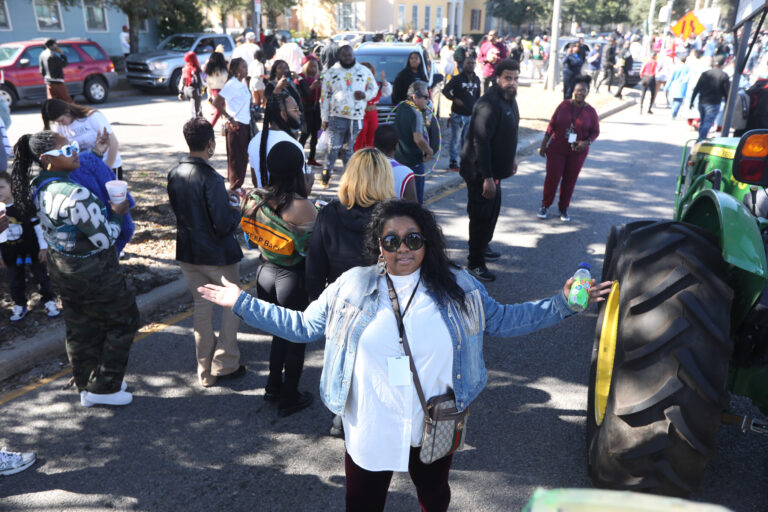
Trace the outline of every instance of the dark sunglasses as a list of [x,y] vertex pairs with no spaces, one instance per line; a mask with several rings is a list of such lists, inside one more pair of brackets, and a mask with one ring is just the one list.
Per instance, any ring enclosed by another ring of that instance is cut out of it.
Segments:
[[392,234],[384,236],[380,240],[381,245],[384,250],[391,253],[397,252],[397,251],[403,242],[409,250],[417,250],[422,248],[425,242],[425,238],[420,233],[414,232],[408,234],[402,239],[396,235]]

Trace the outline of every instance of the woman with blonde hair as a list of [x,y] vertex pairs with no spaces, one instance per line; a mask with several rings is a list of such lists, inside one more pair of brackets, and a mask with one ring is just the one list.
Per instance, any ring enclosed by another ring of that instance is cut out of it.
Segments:
[[[344,272],[354,267],[367,265],[374,263],[365,258],[364,233],[374,207],[377,203],[394,197],[394,185],[391,165],[382,152],[374,148],[364,148],[353,154],[341,179],[337,199],[333,200],[321,210],[317,218],[306,259],[306,286],[311,300],[317,299],[326,286],[331,284]],[[331,429],[331,435],[342,435],[341,420],[337,415]]]

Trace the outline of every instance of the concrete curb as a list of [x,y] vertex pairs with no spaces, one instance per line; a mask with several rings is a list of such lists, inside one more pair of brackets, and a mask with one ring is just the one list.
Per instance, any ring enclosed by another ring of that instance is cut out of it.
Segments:
[[[0,381],[14,376],[32,367],[45,359],[65,355],[65,335],[63,319],[59,319],[47,329],[40,332],[31,338],[21,338],[14,340],[11,346],[1,351],[2,357],[0,361]],[[152,313],[160,307],[177,301],[190,302],[191,296],[185,279],[182,277],[137,296],[136,301],[142,318]],[[243,258],[240,264],[240,274],[244,275],[254,271],[258,266],[258,256],[250,253]]]
[[[0,351],[2,358],[0,362],[0,381],[14,376],[32,367],[45,359],[65,354],[63,320],[58,320],[49,328],[40,332],[33,337],[14,340],[11,346]],[[191,296],[184,278],[180,277],[174,281],[158,287],[137,297],[137,304],[143,317],[161,307],[178,301],[191,302]],[[458,173],[434,181],[431,187],[427,184],[428,189],[425,194],[425,200],[429,199],[461,185],[464,181]],[[258,257],[250,252],[240,263],[240,274],[244,275],[254,271],[258,265]],[[518,146],[518,153],[525,153],[539,145],[540,135],[526,137]],[[599,114],[599,118],[603,119],[636,104],[636,100],[632,99]]]

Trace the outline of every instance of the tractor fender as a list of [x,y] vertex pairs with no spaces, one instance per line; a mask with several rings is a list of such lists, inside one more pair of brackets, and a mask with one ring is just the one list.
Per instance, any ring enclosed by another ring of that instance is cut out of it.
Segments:
[[713,189],[701,191],[683,213],[681,220],[708,230],[718,238],[723,258],[730,268],[728,281],[735,293],[733,316],[733,326],[737,327],[768,284],[768,267],[764,245],[755,216],[740,202],[730,195]]

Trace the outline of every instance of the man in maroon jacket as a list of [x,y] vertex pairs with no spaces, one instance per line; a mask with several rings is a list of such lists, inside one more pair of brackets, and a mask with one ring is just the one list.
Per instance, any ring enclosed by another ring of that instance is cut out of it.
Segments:
[[478,61],[483,65],[482,69],[483,83],[483,95],[491,84],[495,84],[494,75],[494,71],[496,66],[499,62],[507,57],[507,50],[503,42],[498,36],[496,30],[491,30],[486,39],[481,45],[478,57]]

